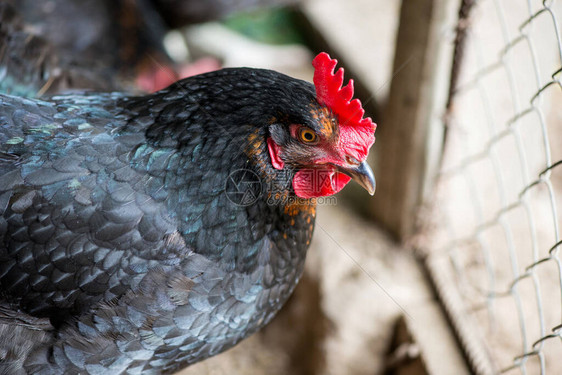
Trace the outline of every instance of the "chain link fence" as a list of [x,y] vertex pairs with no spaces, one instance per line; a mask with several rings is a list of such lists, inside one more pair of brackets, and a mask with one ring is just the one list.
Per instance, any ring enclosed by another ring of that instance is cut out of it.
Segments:
[[[440,295],[475,372],[480,373],[533,374],[562,374],[562,242],[561,238],[562,202],[562,3],[554,1],[518,0],[465,1],[460,13],[459,30],[467,33],[462,46],[458,46],[456,56],[462,59],[458,76],[453,79],[454,84],[446,117],[446,144],[433,203],[437,217],[430,241],[429,267]],[[466,15],[467,3],[474,4]]]

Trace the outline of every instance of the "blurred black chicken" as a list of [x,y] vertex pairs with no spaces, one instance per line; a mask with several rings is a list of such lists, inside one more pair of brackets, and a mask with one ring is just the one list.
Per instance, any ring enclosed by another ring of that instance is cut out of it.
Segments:
[[32,0],[1,0],[0,5],[0,46],[0,69],[5,70],[0,76],[0,89],[11,94],[31,96],[46,93],[52,94],[69,89],[89,89],[100,90],[145,88],[135,86],[138,81],[147,82],[159,73],[171,83],[177,78],[172,68],[173,64],[162,43],[167,27],[149,0],[52,0],[39,2]]
[[374,176],[365,161],[374,139],[375,124],[364,113],[358,100],[352,100],[353,84],[343,87],[343,69],[333,74],[336,62],[323,53],[315,58],[315,85],[271,71],[245,68],[228,69],[188,78],[152,95],[136,97],[118,93],[88,93],[57,96],[41,101],[0,94],[0,374],[138,374],[169,373],[227,349],[267,324],[288,298],[299,280],[314,228],[316,198],[334,194],[353,178],[373,194]]
[[243,0],[234,2],[223,0],[50,0],[46,1],[26,0],[0,0],[0,92],[34,97],[45,93],[54,94],[69,89],[91,89],[102,91],[119,89],[153,91],[167,86],[180,77],[181,72],[168,55],[163,44],[164,35],[172,28],[182,27],[192,23],[219,19],[231,13],[262,6],[293,3],[297,0]]

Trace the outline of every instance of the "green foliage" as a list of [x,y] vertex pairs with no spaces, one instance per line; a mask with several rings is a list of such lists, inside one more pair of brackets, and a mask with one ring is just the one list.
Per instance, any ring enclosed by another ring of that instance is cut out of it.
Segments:
[[285,8],[275,8],[271,9],[259,10],[246,13],[239,13],[229,17],[223,22],[226,26],[254,40],[265,43],[278,45],[287,44],[304,44],[303,38],[297,25],[295,14],[291,9]]

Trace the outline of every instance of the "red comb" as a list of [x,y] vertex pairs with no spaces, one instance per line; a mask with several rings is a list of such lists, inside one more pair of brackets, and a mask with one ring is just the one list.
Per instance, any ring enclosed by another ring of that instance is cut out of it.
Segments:
[[317,99],[319,103],[328,107],[337,115],[341,125],[365,127],[374,132],[377,127],[370,118],[363,118],[364,112],[361,103],[358,99],[351,100],[354,93],[353,79],[350,79],[348,84],[342,88],[344,72],[342,67],[334,75],[334,69],[337,64],[337,60],[333,59],[326,53],[322,52],[315,57],[312,64],[315,69],[313,81],[316,88]]
[[363,118],[364,110],[359,99],[352,99],[354,93],[353,80],[349,80],[349,83],[342,88],[344,72],[342,67],[334,74],[334,69],[337,64],[337,60],[333,59],[326,53],[322,52],[315,57],[312,64],[315,69],[313,81],[316,89],[317,101],[321,104],[326,106],[337,116],[340,126],[340,143],[343,143],[348,151],[355,150],[357,159],[362,161],[367,157],[368,151],[374,142],[374,133],[376,126],[370,118]]

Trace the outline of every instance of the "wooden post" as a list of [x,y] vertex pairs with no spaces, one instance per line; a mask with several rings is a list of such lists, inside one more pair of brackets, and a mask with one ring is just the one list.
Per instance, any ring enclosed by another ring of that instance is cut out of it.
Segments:
[[405,240],[415,232],[416,214],[418,209],[431,190],[433,181],[438,168],[443,146],[443,127],[441,119],[445,112],[453,52],[453,40],[460,0],[402,0],[400,21],[393,66],[393,77],[387,104],[377,130],[374,160],[377,189],[372,205],[371,213],[379,223],[400,240]]

